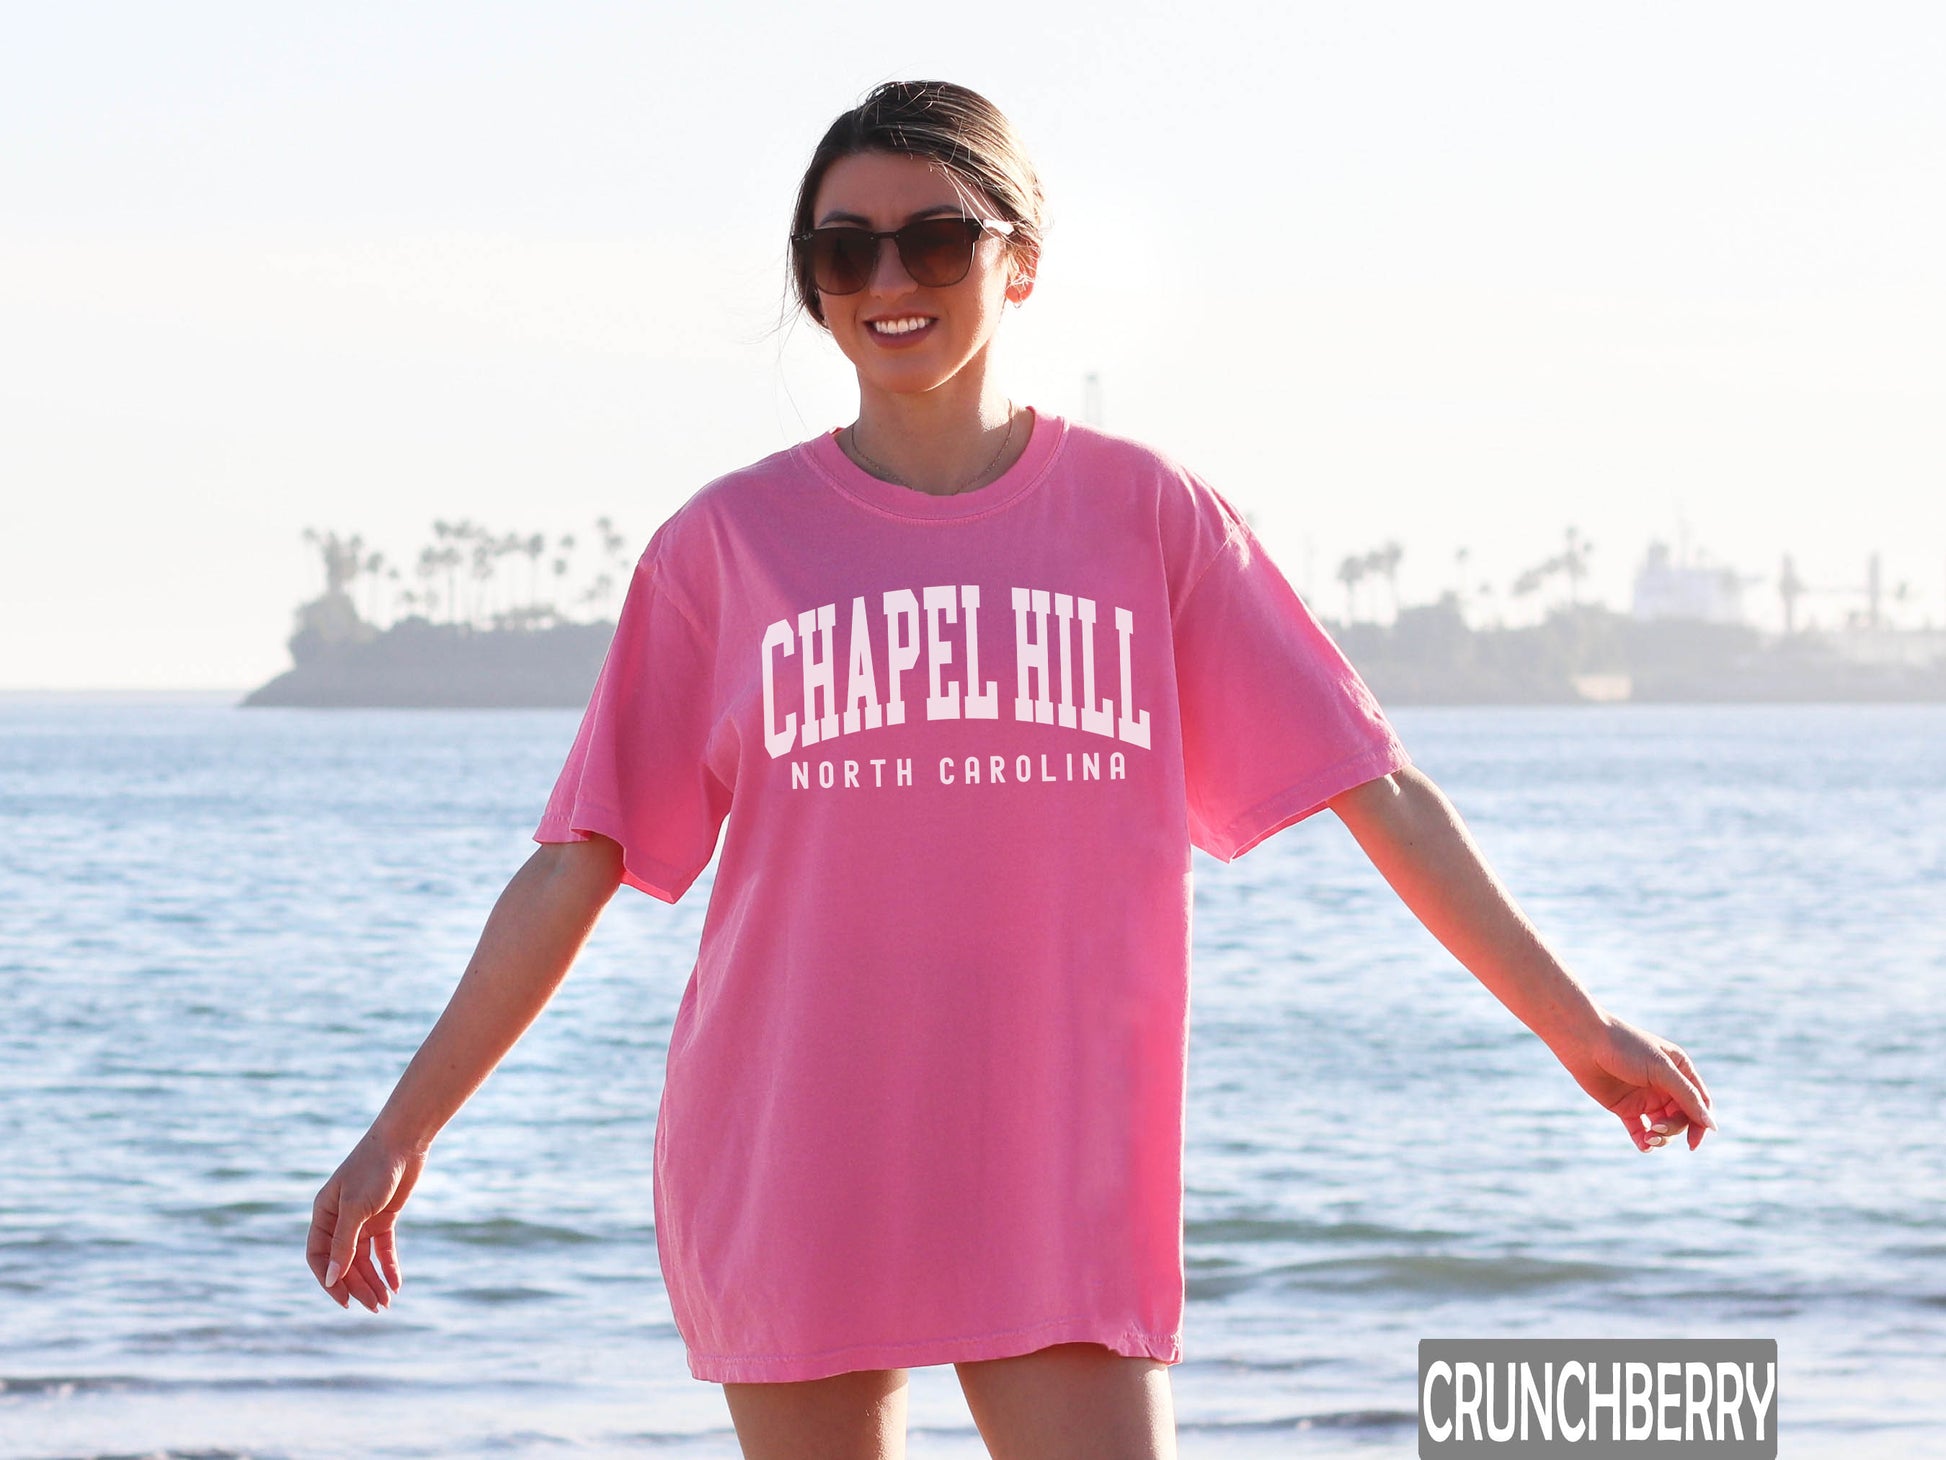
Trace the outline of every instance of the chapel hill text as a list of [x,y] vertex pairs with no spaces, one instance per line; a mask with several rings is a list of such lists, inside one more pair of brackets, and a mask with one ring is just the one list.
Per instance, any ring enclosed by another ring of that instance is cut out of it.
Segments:
[[[924,712],[926,720],[999,720],[1002,711],[997,679],[980,679],[980,588],[965,584],[887,590],[880,596],[886,658],[882,686],[872,630],[872,609],[864,595],[851,598],[843,697],[838,695],[837,603],[828,603],[770,623],[761,640],[761,664],[765,749],[772,758],[907,721],[906,677],[925,658]],[[1114,606],[1119,700],[1098,693],[1097,603],[1086,596],[1012,586],[1015,679],[1012,718],[1149,748],[1150,711],[1134,706],[1134,613]],[[941,756],[938,775],[942,784],[1068,780],[1101,778],[1103,751],[1086,748],[1031,757],[975,754]],[[824,761],[815,769],[818,786],[911,784],[911,761],[899,759],[888,776],[882,759]],[[790,679],[782,660],[798,658],[802,696],[794,710],[780,705],[779,683]],[[952,677],[956,645],[945,626],[959,626],[964,652],[964,682]],[[792,785],[809,788],[813,767],[802,760],[792,764]],[[1109,779],[1125,777],[1126,757],[1119,749],[1107,754]]]

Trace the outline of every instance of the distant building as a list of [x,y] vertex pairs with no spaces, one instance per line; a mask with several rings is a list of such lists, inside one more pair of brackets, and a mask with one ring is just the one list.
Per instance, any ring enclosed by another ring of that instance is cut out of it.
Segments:
[[1658,540],[1651,542],[1633,583],[1632,617],[1637,620],[1681,619],[1730,624],[1743,623],[1742,604],[1743,581],[1733,569],[1704,562],[1679,562],[1673,559],[1668,544]]

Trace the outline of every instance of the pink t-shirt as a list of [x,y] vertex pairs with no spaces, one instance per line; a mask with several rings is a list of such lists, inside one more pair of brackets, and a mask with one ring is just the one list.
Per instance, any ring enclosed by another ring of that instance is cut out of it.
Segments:
[[764,1382],[1002,1357],[1078,1340],[1174,1364],[1181,1359],[1183,1165],[1193,845],[1227,861],[1351,787],[1409,764],[1375,699],[1223,497],[1152,448],[1039,414],[1024,455],[988,487],[939,498],[870,477],[826,434],[708,483],[658,529],[636,565],[612,645],[534,840],[617,840],[631,885],[674,903],[708,863],[728,818],[695,965],[675,1018],[655,1139],[653,1195],[659,1258],[691,1371],[699,1380]]

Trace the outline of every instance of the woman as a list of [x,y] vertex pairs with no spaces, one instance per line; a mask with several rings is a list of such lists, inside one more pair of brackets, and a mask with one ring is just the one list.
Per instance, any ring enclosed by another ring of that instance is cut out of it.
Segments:
[[1411,760],[1371,695],[1222,496],[1156,451],[1014,404],[990,359],[1004,309],[1030,298],[1041,245],[1041,189],[1006,118],[963,87],[888,83],[832,124],[802,180],[791,235],[794,293],[857,370],[860,409],[852,423],[708,484],[660,527],[638,563],[606,662],[525,864],[497,903],[455,996],[367,1135],[318,1195],[308,1260],[335,1300],[382,1307],[399,1284],[395,1223],[436,1134],[544,1006],[619,882],[675,902],[724,840],[698,954],[673,1030],[653,1154],[658,1255],[693,1375],[721,1383],[747,1456],[899,1455],[909,1367],[954,1362],[974,1417],[995,1455],[1174,1454],[1168,1366],[1181,1360],[1181,1174],[1192,844],[1225,860],[1328,805],[1423,923],[1538,1036],[1644,1151],[1712,1126],[1707,1089],[1682,1050],[1605,1012],[1555,959],[1483,862],[1450,804]]

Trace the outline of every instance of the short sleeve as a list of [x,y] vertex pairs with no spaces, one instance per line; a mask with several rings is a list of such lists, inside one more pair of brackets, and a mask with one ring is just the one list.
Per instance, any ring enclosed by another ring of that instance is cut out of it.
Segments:
[[1208,496],[1227,523],[1223,543],[1176,607],[1173,631],[1191,843],[1227,863],[1277,831],[1312,814],[1341,792],[1409,765],[1405,749],[1363,680],[1313,616],[1235,510],[1213,492]]
[[624,854],[623,881],[666,902],[675,903],[709,862],[730,803],[730,790],[707,766],[708,743],[713,723],[713,648],[658,578],[654,542],[635,567],[613,637],[577,733],[532,839],[540,843],[582,841],[595,832],[618,842]]

